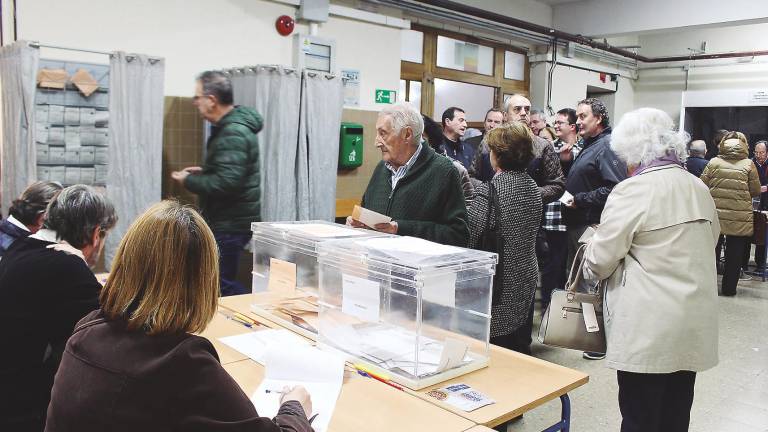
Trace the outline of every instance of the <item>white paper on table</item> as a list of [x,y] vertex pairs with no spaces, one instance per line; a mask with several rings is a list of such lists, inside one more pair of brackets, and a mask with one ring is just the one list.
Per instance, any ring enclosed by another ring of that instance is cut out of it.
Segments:
[[342,226],[338,226],[321,224],[310,224],[272,224],[273,227],[289,231],[296,231],[316,237],[324,238],[333,237],[349,237],[370,235],[370,233]]
[[346,274],[342,274],[342,312],[349,315],[354,316],[364,321],[378,322],[380,310],[380,290],[379,283],[375,281]]
[[376,225],[380,223],[388,223],[392,221],[391,217],[387,216],[365,208],[357,205],[353,208],[352,218],[372,228]]
[[573,195],[566,190],[560,198],[559,197],[559,202],[566,204],[573,200]]
[[265,329],[237,335],[219,338],[221,342],[261,364],[265,364],[265,355],[268,350],[272,348],[281,348],[287,345],[302,345],[309,346],[309,343],[303,338],[286,329]]
[[[327,430],[342,386],[345,362],[343,358],[313,347],[297,345],[286,345],[286,346],[268,350],[265,356],[265,378],[251,397],[253,403],[259,415],[271,418],[275,416],[279,410],[281,394],[274,391],[281,391],[284,386],[304,386],[310,394],[314,413],[309,413],[308,417],[318,414],[311,426],[317,432],[323,432]],[[266,390],[273,390],[268,394]]]
[[422,295],[422,300],[425,301],[449,307],[455,307],[456,304],[455,299],[456,284],[457,274],[453,272],[448,273],[436,274],[427,274],[423,280]]

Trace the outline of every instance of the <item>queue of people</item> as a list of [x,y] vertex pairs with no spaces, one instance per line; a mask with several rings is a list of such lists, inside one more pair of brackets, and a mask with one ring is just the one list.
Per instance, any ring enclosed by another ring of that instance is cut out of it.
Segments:
[[[349,217],[348,225],[475,249],[490,232],[499,235],[499,277],[491,308],[491,343],[530,355],[536,290],[541,285],[541,306],[546,309],[552,290],[565,289],[567,271],[581,241],[586,241],[584,276],[606,281],[604,309],[607,352],[584,352],[584,359],[600,360],[617,371],[623,432],[687,430],[697,373],[717,365],[717,267],[723,235],[725,246],[722,295],[734,296],[753,227],[752,200],[767,197],[766,143],[755,145],[755,160],[748,159],[748,141],[741,132],[723,132],[716,156],[707,160],[706,145],[674,130],[673,121],[662,111],[644,107],[626,114],[613,129],[604,103],[591,97],[556,112],[552,126],[524,95],[511,95],[502,107],[487,110],[481,135],[462,140],[467,130],[466,113],[459,106],[446,109],[439,125],[407,103],[382,109],[377,118],[375,146],[382,155],[361,198],[361,206],[392,217],[392,221],[369,227]],[[174,172],[172,178],[203,198],[202,214],[171,200],[155,204],[133,223],[121,242],[104,288],[91,271],[118,216],[110,200],[88,186],[35,182],[12,205],[9,217],[0,224],[0,294],[7,305],[0,312],[0,326],[27,330],[8,334],[16,355],[0,359],[0,430],[205,430],[310,431],[311,400],[303,387],[283,389],[282,405],[275,419],[260,418],[248,399],[221,366],[214,348],[206,339],[194,336],[212,320],[219,296],[243,291],[234,278],[249,219],[259,210],[258,112],[232,105],[232,85],[224,74],[205,72],[197,81],[195,104],[203,117],[214,123],[206,164]],[[595,229],[591,239],[583,239],[589,227]],[[183,382],[186,392],[172,392]]]

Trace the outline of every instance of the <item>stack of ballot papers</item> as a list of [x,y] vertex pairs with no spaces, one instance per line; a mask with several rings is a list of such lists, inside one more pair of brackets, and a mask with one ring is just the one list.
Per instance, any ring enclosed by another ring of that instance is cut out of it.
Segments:
[[265,364],[265,355],[270,348],[282,349],[285,345],[300,345],[309,346],[309,342],[305,339],[286,329],[266,329],[233,336],[223,337],[218,340],[263,365]]
[[265,378],[252,396],[251,399],[259,415],[272,418],[276,415],[280,407],[281,393],[285,386],[291,387],[300,385],[306,388],[310,395],[312,404],[313,412],[306,415],[310,418],[316,416],[312,422],[313,429],[317,432],[323,432],[327,431],[342,386],[345,360],[341,357],[310,346],[289,344],[281,347],[270,348],[265,355]]

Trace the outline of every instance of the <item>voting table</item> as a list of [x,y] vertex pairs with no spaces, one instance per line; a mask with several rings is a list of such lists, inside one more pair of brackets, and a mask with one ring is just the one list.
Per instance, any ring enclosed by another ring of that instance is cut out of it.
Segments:
[[[498,347],[492,346],[489,366],[418,391],[405,388],[400,390],[347,370],[341,392],[330,426],[331,430],[423,430],[466,430],[476,426],[495,427],[559,397],[563,405],[561,420],[545,431],[568,430],[570,422],[570,404],[568,392],[588,382],[588,374]],[[264,376],[264,367],[217,340],[221,337],[257,330],[258,326],[250,329],[232,320],[227,319],[226,315],[236,313],[249,317],[266,327],[277,328],[284,327],[264,314],[254,314],[250,306],[276,300],[274,293],[265,292],[220,298],[220,312],[202,335],[210,339],[219,353],[224,366],[248,394],[252,393]],[[429,390],[463,382],[496,402],[467,413],[428,395]],[[305,320],[311,325],[311,317]]]

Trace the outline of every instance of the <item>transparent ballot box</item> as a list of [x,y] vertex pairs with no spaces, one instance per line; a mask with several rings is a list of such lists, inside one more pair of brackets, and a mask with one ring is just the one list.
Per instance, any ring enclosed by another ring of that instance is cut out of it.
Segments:
[[252,286],[254,301],[250,307],[253,312],[312,339],[316,338],[317,330],[313,323],[317,316],[318,271],[317,248],[323,242],[347,238],[361,238],[389,235],[369,230],[357,229],[343,225],[322,221],[301,221],[299,222],[266,222],[252,223],[253,279]]
[[362,363],[368,368],[412,389],[420,389],[484,367],[488,365],[492,282],[497,260],[496,254],[434,243],[411,237],[356,238],[323,243],[319,248],[320,282],[318,326],[318,343],[324,348],[341,352],[352,361]]
[[276,222],[252,222],[253,278],[252,287],[253,293],[265,291],[291,291],[297,289],[317,295],[318,290],[318,273],[317,250],[319,244],[326,241],[339,239],[384,236],[388,235],[369,230],[352,228],[348,226],[319,220],[312,221]]

